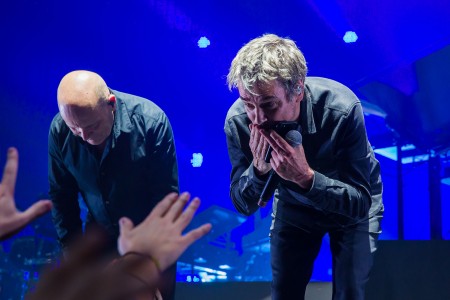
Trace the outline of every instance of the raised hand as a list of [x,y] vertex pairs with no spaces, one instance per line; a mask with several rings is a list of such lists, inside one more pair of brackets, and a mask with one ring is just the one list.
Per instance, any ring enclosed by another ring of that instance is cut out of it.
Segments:
[[0,186],[0,240],[3,240],[19,231],[25,226],[36,218],[44,214],[50,210],[52,206],[51,201],[47,200],[41,200],[35,203],[23,212],[18,211],[15,204],[14,195],[16,180],[18,169],[18,151],[14,148],[8,148],[7,161],[4,168],[3,177]]
[[184,193],[179,196],[175,193],[171,193],[158,203],[145,220],[140,224],[135,227],[131,220],[125,217],[120,220],[120,235],[118,241],[118,247],[119,253],[123,255],[129,252],[136,252],[153,257],[158,263],[161,272],[173,264],[186,249],[190,245],[210,231],[211,224],[205,224],[182,235],[183,230],[188,226],[200,204],[200,200],[197,197],[192,200],[184,211],[183,210],[190,197],[189,193]]

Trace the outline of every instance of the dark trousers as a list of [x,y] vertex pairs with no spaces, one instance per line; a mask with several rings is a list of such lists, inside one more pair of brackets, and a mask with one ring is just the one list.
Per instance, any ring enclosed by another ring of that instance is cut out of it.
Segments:
[[332,257],[333,281],[333,300],[359,300],[364,299],[364,289],[368,280],[373,261],[373,253],[376,248],[376,243],[380,230],[380,223],[382,213],[365,222],[344,228],[336,225],[315,226],[314,230],[303,230],[275,218],[271,234],[271,244],[272,286],[272,300],[299,300],[304,299],[305,291],[312,274],[314,261],[318,254],[325,234],[329,233]]

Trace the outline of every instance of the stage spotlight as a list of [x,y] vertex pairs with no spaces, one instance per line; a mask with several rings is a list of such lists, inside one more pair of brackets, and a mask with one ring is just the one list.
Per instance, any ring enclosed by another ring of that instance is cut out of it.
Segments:
[[346,43],[352,43],[357,42],[355,41],[359,38],[358,37],[355,32],[351,31],[347,31],[344,36],[343,39]]
[[209,40],[205,37],[201,37],[198,41],[198,47],[201,48],[206,48],[211,44]]
[[203,157],[201,153],[193,153],[192,157],[194,157],[191,159],[191,163],[193,167],[201,167],[203,161]]

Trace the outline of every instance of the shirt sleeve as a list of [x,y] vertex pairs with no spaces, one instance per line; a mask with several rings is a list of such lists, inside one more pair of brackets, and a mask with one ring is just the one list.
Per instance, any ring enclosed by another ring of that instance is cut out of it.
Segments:
[[63,160],[56,136],[56,130],[52,127],[50,130],[48,142],[48,170],[49,192],[50,199],[53,203],[52,213],[52,217],[59,241],[63,248],[67,247],[69,242],[82,231],[82,225],[80,215],[80,210],[78,202],[78,189],[77,184],[74,178],[65,166]]

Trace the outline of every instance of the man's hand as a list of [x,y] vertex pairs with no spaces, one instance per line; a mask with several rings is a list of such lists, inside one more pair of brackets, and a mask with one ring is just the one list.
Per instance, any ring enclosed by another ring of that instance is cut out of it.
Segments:
[[16,180],[18,169],[18,151],[14,148],[8,148],[7,161],[4,170],[2,180],[0,184],[0,240],[3,240],[19,231],[25,226],[36,218],[44,214],[50,210],[52,206],[51,202],[48,200],[41,200],[33,204],[33,205],[23,212],[18,211],[15,204],[14,195]]
[[184,193],[179,196],[175,193],[171,193],[158,203],[148,216],[142,223],[135,227],[130,219],[124,217],[120,221],[120,235],[118,241],[118,249],[121,256],[129,252],[136,252],[154,257],[159,264],[160,271],[164,271],[178,259],[178,258],[186,249],[190,245],[210,231],[211,224],[205,224],[183,235],[181,234],[191,221],[195,212],[198,208],[201,201],[197,198],[193,199],[184,211],[183,210],[190,197],[189,193]]
[[312,186],[314,175],[314,171],[310,168],[305,156],[303,145],[295,147],[291,146],[278,134],[273,130],[269,133],[262,131],[264,137],[270,146],[273,148],[271,161],[270,162],[271,166],[280,177],[298,184],[301,188],[309,190]]
[[256,170],[257,175],[263,175],[270,171],[272,167],[271,167],[270,163],[266,163],[264,159],[269,145],[266,139],[262,134],[263,130],[252,124],[249,125],[250,131],[250,139],[249,144],[253,157],[253,165]]

